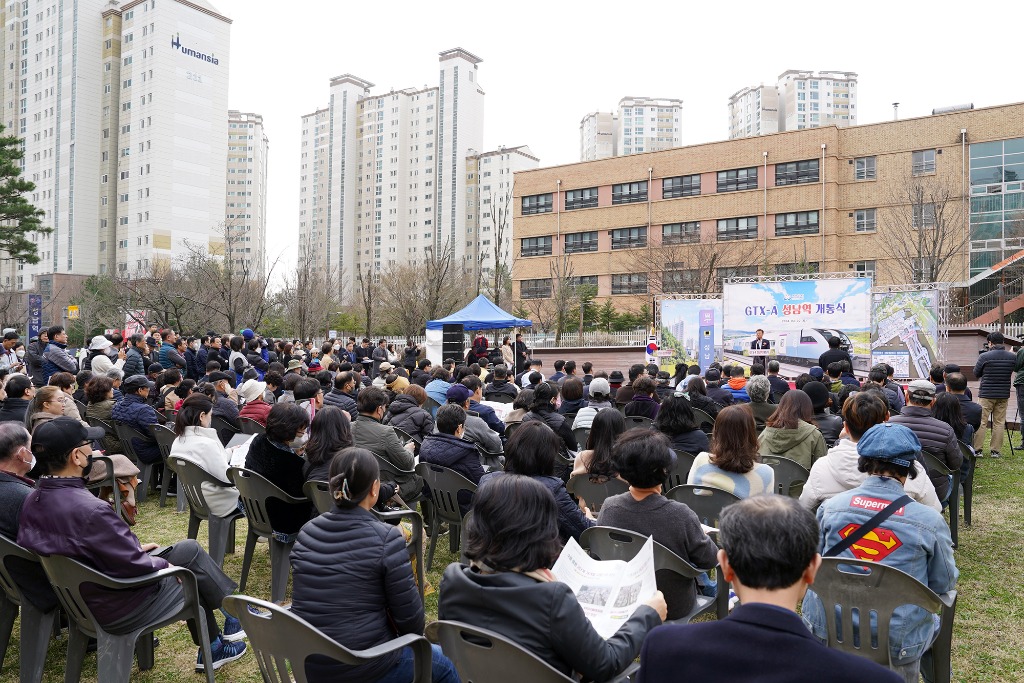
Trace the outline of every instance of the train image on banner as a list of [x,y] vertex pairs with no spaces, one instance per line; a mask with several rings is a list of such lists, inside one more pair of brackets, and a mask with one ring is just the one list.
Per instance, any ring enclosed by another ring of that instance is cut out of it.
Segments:
[[[775,358],[781,362],[793,363],[810,367],[816,365],[820,355],[829,349],[828,340],[835,336],[840,339],[840,349],[853,355],[853,344],[848,335],[840,330],[825,328],[804,328],[773,332],[766,331],[763,338],[770,343],[770,357]],[[736,354],[749,355],[751,344],[756,338],[755,334],[732,338],[726,345],[726,350]]]

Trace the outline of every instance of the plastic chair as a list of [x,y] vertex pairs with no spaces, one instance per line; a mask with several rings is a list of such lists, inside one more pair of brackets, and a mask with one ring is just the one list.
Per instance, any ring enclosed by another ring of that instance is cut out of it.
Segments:
[[580,427],[579,428],[573,429],[572,432],[576,440],[580,450],[585,450],[588,442],[591,428]]
[[245,511],[245,516],[248,522],[248,531],[239,588],[244,592],[250,568],[253,554],[258,538],[262,537],[268,539],[272,575],[271,580],[271,599],[275,602],[283,600],[287,586],[290,568],[289,559],[291,547],[294,543],[285,543],[275,538],[267,510],[267,502],[272,499],[288,504],[297,504],[309,503],[308,499],[292,497],[260,475],[244,468],[230,467],[227,472],[228,477],[238,489]]
[[265,427],[255,420],[245,417],[240,417],[239,420],[241,428],[241,432],[239,433],[250,435],[260,435],[265,434]]
[[[597,560],[621,560],[627,562],[638,554],[648,537],[632,531],[602,526],[596,526],[585,529],[580,538],[579,545]],[[668,571],[694,581],[703,572],[714,568],[699,569],[655,540],[654,545],[655,571]],[[716,607],[716,599],[698,594],[696,598],[696,604],[686,616],[665,623],[686,624],[696,616],[706,613],[712,613]]]
[[606,498],[623,493],[628,492],[629,486],[623,479],[611,478],[601,483],[590,481],[590,475],[584,473],[571,476],[566,484],[567,491],[576,497],[585,500],[588,508],[595,513],[599,510]]
[[963,494],[964,522],[965,526],[971,526],[972,514],[973,484],[977,458],[976,452],[971,446],[961,441],[958,441],[962,453],[965,459],[970,462],[970,466],[967,477],[962,482]]
[[422,439],[412,435],[400,428],[392,425],[393,429],[403,445],[403,446],[407,444],[411,441],[416,443],[418,446],[422,444]]
[[929,474],[933,471],[952,477],[950,493],[948,499],[948,505],[944,512],[949,511],[949,525],[953,547],[958,547],[959,506],[961,474],[960,469],[950,469],[939,456],[927,450],[922,449],[922,464]]
[[572,426],[577,416],[577,411],[565,413],[563,415],[565,422]]
[[431,463],[419,463],[415,469],[416,474],[422,477],[429,488],[433,510],[431,517],[430,538],[426,569],[431,569],[439,528],[442,522],[447,522],[450,528],[449,532],[450,548],[453,553],[459,550],[459,531],[463,523],[463,519],[458,500],[458,493],[463,490],[474,494],[478,486],[457,472],[445,467]]
[[727,491],[710,486],[699,486],[684,484],[671,488],[666,495],[669,498],[688,505],[705,525],[717,528],[722,509],[727,506],[740,500],[737,496]]
[[[957,595],[955,590],[940,596],[911,576],[895,568],[875,562],[862,562],[844,557],[823,558],[812,589],[821,600],[826,618],[829,647],[865,657],[884,666],[890,666],[889,625],[894,609],[904,605],[915,605],[933,613],[941,613],[939,634],[920,662],[925,679],[937,683],[949,683],[951,676],[951,641]],[[858,626],[854,629],[853,616],[855,612],[860,614]],[[872,639],[871,624],[876,623],[877,639]]]
[[686,484],[686,482],[696,456],[687,452],[681,451],[674,451],[676,455],[676,462],[670,470],[664,486],[666,492],[677,486]]
[[625,430],[638,429],[653,429],[654,425],[654,421],[650,418],[641,416],[624,416],[625,426]]
[[127,523],[127,519],[121,504],[121,494],[114,473],[113,459],[105,455],[93,455],[93,462],[103,462],[106,468],[107,476],[100,480],[87,484],[86,488],[99,495],[99,490],[105,487],[112,489],[113,508],[118,515]]
[[435,400],[428,395],[424,404],[423,408],[429,412],[432,417],[436,417],[436,411],[440,408],[440,404]]
[[[776,494],[798,498],[803,485],[809,479],[809,471],[797,462],[779,455],[759,455],[760,462],[769,466],[773,469],[776,487]],[[794,487],[802,487],[797,489],[794,496]]]
[[[177,474],[173,466],[169,461],[174,440],[176,437],[172,429],[165,425],[153,424],[148,426],[151,434],[156,441],[162,457],[165,468],[172,474],[176,476]],[[159,503],[160,507],[165,507],[169,488],[169,479],[161,487],[160,499]],[[179,495],[176,500],[176,508],[178,512],[183,512],[185,508],[185,501],[183,497]]]
[[219,439],[221,440],[222,444],[226,446],[233,436],[241,431],[222,416],[217,415],[213,415],[211,421],[211,427],[217,431]]
[[86,404],[81,401],[77,399],[72,399],[78,411],[80,416],[84,418],[86,412],[86,408],[87,408]]
[[486,450],[482,445],[474,443],[480,457],[481,465],[490,470],[502,470],[504,467],[504,455],[503,451],[494,452]]
[[[212,655],[204,610],[200,604],[195,575],[186,568],[172,566],[144,576],[127,579],[115,579],[70,558],[54,555],[39,558],[63,608],[69,616],[72,623],[68,645],[65,681],[80,681],[89,636],[97,639],[97,680],[107,683],[128,683],[131,673],[133,648],[138,658],[140,670],[148,670],[154,666],[152,633],[159,628],[184,620],[190,622],[193,636],[199,638],[204,662],[211,663]],[[138,588],[158,583],[167,577],[174,577],[180,581],[184,600],[153,619],[149,624],[130,633],[118,635],[108,633],[101,627],[80,592],[81,585],[87,583],[110,589]],[[205,671],[208,683],[215,683],[213,666],[207,666]]]
[[223,599],[224,609],[232,614],[237,614],[259,665],[264,681],[271,683],[289,682],[306,683],[305,662],[310,656],[321,655],[349,665],[364,664],[387,654],[411,647],[414,654],[414,677],[412,683],[431,683],[432,648],[424,636],[408,634],[366,650],[351,650],[345,647],[290,611],[275,604],[242,595],[232,595]]
[[23,683],[38,683],[42,678],[46,657],[58,610],[54,609],[49,612],[42,612],[23,596],[9,571],[7,560],[14,558],[36,565],[41,572],[38,556],[5,537],[0,536],[0,590],[4,591],[0,598],[0,669],[6,655],[15,620],[21,610],[19,663],[20,679]]
[[502,393],[498,393],[484,398],[485,401],[504,404],[510,404],[515,401],[515,397],[507,394]]
[[625,417],[624,409],[626,404],[627,403],[616,402],[615,405],[616,409]]
[[133,461],[140,470],[140,484],[136,493],[136,500],[139,505],[145,502],[156,463],[145,463],[138,457],[131,439],[135,438],[145,442],[154,440],[132,426],[119,422],[115,422],[113,428],[116,435],[121,443],[126,456]]
[[715,419],[706,412],[698,408],[691,406],[691,409],[697,422],[698,422],[699,428],[707,434],[711,434],[713,430]]
[[505,433],[506,441],[511,438],[514,431],[523,423],[520,421],[514,421],[512,422],[507,422],[505,425]]
[[208,522],[208,553],[218,566],[222,567],[225,553],[235,553],[235,529],[236,521],[245,516],[240,510],[227,517],[221,517],[211,512],[202,487],[204,483],[223,488],[233,488],[232,484],[218,480],[197,463],[181,457],[172,457],[170,462],[178,474],[179,484],[178,497],[187,499],[190,510],[187,538],[196,540],[202,520]]
[[[439,644],[447,657],[454,663],[462,683],[521,683],[526,680],[532,683],[574,683],[576,679],[565,676],[528,650],[500,634],[456,621],[436,621],[426,627],[426,637],[431,641]],[[638,668],[635,662],[614,680],[621,680]]]

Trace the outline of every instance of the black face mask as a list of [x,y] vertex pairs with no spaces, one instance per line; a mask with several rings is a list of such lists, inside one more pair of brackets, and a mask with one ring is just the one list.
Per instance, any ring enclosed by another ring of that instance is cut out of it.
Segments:
[[83,478],[87,478],[90,473],[93,466],[93,455],[90,453],[88,457],[87,465],[83,468],[82,475]]

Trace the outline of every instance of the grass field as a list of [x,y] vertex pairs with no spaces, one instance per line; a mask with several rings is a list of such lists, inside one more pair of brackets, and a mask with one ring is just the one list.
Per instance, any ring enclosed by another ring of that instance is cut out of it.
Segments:
[[[1021,576],[1020,548],[1024,545],[1024,456],[1012,457],[1005,443],[1003,459],[980,459],[976,476],[972,527],[960,529],[960,546],[955,555],[960,570],[959,595],[954,633],[953,680],[974,683],[1024,681],[1024,593]],[[193,672],[196,650],[184,624],[160,630],[155,669],[145,672],[133,671],[132,681],[155,682],[202,680],[201,675]],[[166,545],[186,536],[187,514],[176,514],[172,505],[160,510],[156,496],[152,496],[142,508],[135,531],[142,541]],[[268,545],[258,544],[246,592],[256,597],[270,599]],[[216,679],[227,682],[257,682],[262,679],[254,657],[248,652],[242,659],[219,670]],[[44,681],[63,681],[66,637],[51,643]],[[448,553],[447,537],[441,537],[428,580],[435,590],[439,583],[442,570],[454,557]],[[0,675],[0,681],[17,681],[18,631],[17,624]],[[240,575],[245,533],[244,519],[238,524],[237,553],[226,557],[226,572],[237,579]],[[96,681],[96,659],[94,654],[87,656],[83,680]],[[437,592],[426,596],[427,622],[436,618]],[[206,544],[206,524],[201,528],[199,541]]]

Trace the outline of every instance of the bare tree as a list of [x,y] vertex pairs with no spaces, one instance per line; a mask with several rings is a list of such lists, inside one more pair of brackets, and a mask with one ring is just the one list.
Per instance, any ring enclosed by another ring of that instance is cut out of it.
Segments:
[[2,286],[0,290],[0,328],[21,328],[27,322],[27,294],[9,286]]
[[627,268],[630,272],[647,274],[647,295],[721,292],[722,273],[733,270],[741,271],[758,266],[762,259],[762,243],[756,240],[716,241],[674,241],[649,242],[646,248],[630,250]]
[[297,337],[304,340],[312,337],[314,333],[322,330],[326,332],[331,319],[338,311],[342,297],[340,272],[337,268],[320,264],[310,250],[300,247],[295,270],[286,274],[284,286],[275,296],[276,307],[281,311],[284,321]]
[[132,314],[140,310],[146,311],[147,320],[138,320],[142,325],[152,322],[179,330],[200,332],[213,326],[217,321],[217,316],[207,308],[198,292],[203,286],[203,282],[177,264],[160,260],[151,265],[115,279],[115,296],[125,312]]
[[960,191],[941,179],[932,177],[910,179],[904,183],[891,186],[889,194],[889,205],[879,218],[880,248],[889,261],[890,276],[893,281],[911,283],[939,282],[954,279],[959,275],[957,267],[966,244]]
[[373,322],[374,312],[378,304],[378,294],[381,289],[380,285],[379,274],[373,273],[368,269],[364,271],[359,263],[356,267],[356,280],[359,299],[364,315],[364,335],[370,338]]
[[503,195],[491,196],[491,220],[493,231],[491,250],[492,250],[494,266],[488,282],[487,293],[496,305],[500,306],[502,298],[511,293],[511,271],[506,246],[511,240],[513,211],[512,206],[513,189],[509,188]]
[[458,267],[450,241],[439,249],[428,247],[424,259],[405,264],[390,266],[379,275],[375,297],[380,305],[376,312],[402,333],[407,335],[418,334],[423,330],[427,321],[440,318],[464,306],[470,299],[472,281],[469,273]]

